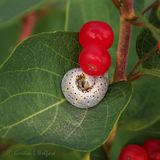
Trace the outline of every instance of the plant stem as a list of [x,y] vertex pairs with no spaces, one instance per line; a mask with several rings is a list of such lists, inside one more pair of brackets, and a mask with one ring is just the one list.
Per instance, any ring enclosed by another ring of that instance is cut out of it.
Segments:
[[131,79],[128,80],[132,81],[136,80],[142,76],[144,74],[141,72],[137,72],[136,74],[129,78]]
[[111,133],[107,141],[107,143],[103,146],[106,153],[107,158],[110,159],[110,151],[112,147],[113,142],[115,138],[117,129],[117,125],[116,124],[113,128]]
[[32,12],[34,13],[31,13],[28,15],[23,19],[23,23],[22,30],[20,36],[19,41],[22,41],[32,34],[34,28],[36,23],[36,19],[37,17],[36,13]]
[[[123,2],[118,5],[117,6],[116,0],[113,1],[114,5],[120,9],[120,34],[119,39],[117,52],[116,65],[114,78],[114,82],[120,81],[123,80],[127,80],[125,72],[126,70],[127,61],[129,46],[131,31],[131,24],[125,20],[127,19],[131,19],[135,16],[132,1],[133,0],[123,0]],[[115,138],[117,129],[117,125],[116,124],[113,128],[111,133],[108,139],[106,145],[105,143],[104,148],[108,157],[109,157],[112,144]]]
[[121,9],[120,24],[120,34],[119,39],[117,52],[116,65],[114,78],[114,82],[120,81],[122,80],[126,80],[126,76],[125,71],[126,71],[127,61],[129,46],[130,39],[131,33],[131,24],[125,20],[127,19],[131,19],[135,16],[133,8],[132,0],[124,0],[121,6],[120,11]]

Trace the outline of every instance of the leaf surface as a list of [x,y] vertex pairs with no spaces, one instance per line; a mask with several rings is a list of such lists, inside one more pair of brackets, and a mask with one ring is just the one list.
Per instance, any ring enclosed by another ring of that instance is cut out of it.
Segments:
[[126,127],[130,130],[137,131],[135,130],[140,130],[146,128],[150,126],[156,122],[160,119],[160,110],[159,105],[160,101],[159,97],[160,93],[160,84],[159,86],[160,78],[160,71],[158,70],[149,70],[149,69],[144,71],[144,76],[137,80],[133,83],[133,95],[131,99],[130,103],[125,111],[122,115],[120,122],[122,128],[125,127]]
[[45,33],[33,36],[21,43],[0,66],[0,113],[3,113],[0,119],[0,136],[3,138],[12,139],[22,143],[41,143],[43,142],[56,144],[67,147],[85,151],[92,150],[105,142],[113,127],[117,122],[121,114],[128,104],[130,100],[132,88],[130,82],[121,82],[111,85],[107,94],[103,101],[98,105],[91,109],[78,109],[67,102],[61,91],[61,81],[64,74],[70,69],[78,66],[77,61],[80,49],[77,39],[77,33],[71,33],[59,32],[55,33],[49,32],[51,33]]

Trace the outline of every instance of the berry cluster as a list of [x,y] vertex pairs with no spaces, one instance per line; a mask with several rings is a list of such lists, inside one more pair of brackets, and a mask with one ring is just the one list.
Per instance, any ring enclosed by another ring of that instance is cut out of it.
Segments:
[[83,48],[80,54],[79,59],[79,63],[82,70],[87,74],[93,76],[98,76],[103,75],[106,73],[110,66],[111,62],[111,58],[107,49],[111,47],[113,43],[114,38],[114,34],[111,27],[106,23],[101,21],[90,21],[82,26],[79,33],[79,41],[81,45]]
[[154,139],[149,140],[145,141],[144,145],[142,146],[137,145],[133,144],[128,145],[124,147],[121,151],[119,158],[119,160],[160,160],[160,140]]

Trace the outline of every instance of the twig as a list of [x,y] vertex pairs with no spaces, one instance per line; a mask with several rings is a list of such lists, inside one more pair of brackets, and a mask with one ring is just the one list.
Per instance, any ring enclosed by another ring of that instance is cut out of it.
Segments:
[[128,79],[132,81],[136,80],[142,76],[144,74],[141,72],[137,72],[136,74],[129,78],[131,79]]
[[158,50],[157,45],[156,47],[152,49],[152,50],[147,53],[146,54],[146,55],[135,64],[129,73],[127,77],[127,79],[130,79],[140,65],[145,62],[148,58],[150,58],[153,54],[154,53]]
[[114,82],[124,80],[126,80],[126,76],[125,73],[126,69],[127,61],[129,46],[130,39],[131,33],[131,24],[125,20],[127,19],[131,19],[135,16],[133,8],[132,0],[124,0],[124,1],[121,8],[120,25],[120,34],[119,39],[117,52],[116,65],[114,78]]
[[154,2],[142,11],[142,14],[144,14],[156,6],[160,4],[160,2],[156,1]]

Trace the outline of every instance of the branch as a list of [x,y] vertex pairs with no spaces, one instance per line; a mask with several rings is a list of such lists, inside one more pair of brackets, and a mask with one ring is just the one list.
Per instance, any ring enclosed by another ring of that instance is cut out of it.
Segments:
[[114,78],[114,82],[124,80],[126,80],[126,76],[125,74],[127,63],[127,59],[128,55],[129,45],[131,33],[131,24],[125,20],[128,19],[133,19],[131,18],[135,17],[132,1],[133,0],[124,0],[122,5],[120,9],[121,10],[120,23],[120,34],[119,39],[117,52],[116,65]]

